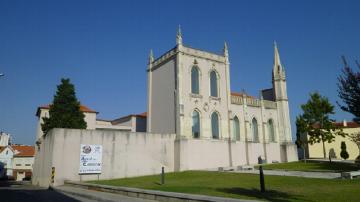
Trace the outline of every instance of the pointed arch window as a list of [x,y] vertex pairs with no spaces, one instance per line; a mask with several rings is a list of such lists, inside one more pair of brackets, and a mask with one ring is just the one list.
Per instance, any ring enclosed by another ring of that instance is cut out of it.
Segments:
[[219,139],[219,117],[217,112],[213,112],[211,116],[211,121],[212,135],[213,139]]
[[253,140],[254,142],[258,142],[259,141],[258,130],[258,124],[256,119],[254,117],[252,120],[252,134]]
[[270,142],[275,142],[275,135],[273,121],[271,118],[270,121],[269,119],[267,125],[269,137]]
[[237,117],[236,115],[233,120],[233,139],[237,141],[240,141],[240,123],[238,118]]
[[192,134],[193,138],[200,138],[200,115],[198,111],[196,110],[194,110],[192,114]]
[[197,66],[193,66],[191,70],[191,93],[195,94],[199,94],[199,77],[200,75],[199,70]]
[[215,71],[211,71],[210,76],[210,96],[214,97],[218,97],[218,93],[219,95],[218,91],[219,87],[218,86],[218,77],[216,72]]

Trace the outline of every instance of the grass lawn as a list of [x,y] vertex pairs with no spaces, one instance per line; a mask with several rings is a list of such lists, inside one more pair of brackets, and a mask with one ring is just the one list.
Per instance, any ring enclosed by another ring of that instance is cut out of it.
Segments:
[[259,190],[259,175],[237,173],[198,171],[184,171],[186,172],[170,173],[166,174],[164,186],[159,184],[160,179],[159,175],[140,177],[99,181],[91,181],[91,183],[118,186],[122,186],[164,191],[196,194],[236,198],[275,201],[360,201],[360,179],[352,180],[317,179],[281,176],[265,176],[265,181],[267,192],[262,194]]
[[[305,163],[302,161],[298,161],[300,162],[281,163],[275,164],[271,164],[263,165],[263,169],[270,170],[286,170],[307,171],[313,171],[332,172],[336,172],[353,171],[360,170],[360,168],[355,165],[356,164],[337,162],[309,162]],[[258,166],[255,167],[258,168]]]

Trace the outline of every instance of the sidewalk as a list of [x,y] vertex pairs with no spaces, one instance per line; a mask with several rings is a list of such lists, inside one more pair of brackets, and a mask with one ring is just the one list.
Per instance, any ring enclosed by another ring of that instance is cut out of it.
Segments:
[[144,202],[158,201],[169,202],[189,202],[187,201],[196,202],[254,202],[257,200],[250,200],[238,199],[200,195],[180,193],[159,191],[153,190],[149,190],[134,188],[113,186],[92,184],[88,183],[67,181],[66,180],[65,185],[57,187],[53,187],[54,190],[62,193],[67,194],[84,197],[88,198],[92,200],[109,202],[114,201],[120,201],[129,202],[127,201]]
[[[65,186],[53,187],[53,191],[59,192],[70,197],[72,197],[81,201],[88,201],[109,202],[120,202],[118,201],[125,202],[155,202],[155,200],[150,200],[146,199],[136,198],[125,196],[118,194],[96,191],[80,188],[69,186],[63,185]],[[88,199],[86,200],[82,200],[82,198]]]

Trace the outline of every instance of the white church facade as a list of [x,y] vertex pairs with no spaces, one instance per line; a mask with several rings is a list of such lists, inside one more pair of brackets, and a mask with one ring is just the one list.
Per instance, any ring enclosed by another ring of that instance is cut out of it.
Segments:
[[[244,93],[232,93],[230,87],[230,65],[227,44],[224,44],[223,54],[215,54],[185,46],[182,42],[182,35],[179,28],[177,35],[176,46],[155,60],[152,51],[149,56],[148,73],[148,105],[147,132],[154,133],[175,133],[179,141],[192,142],[186,150],[192,155],[204,152],[195,150],[201,149],[207,151],[198,143],[203,141],[216,142],[230,142],[240,154],[230,154],[233,158],[228,161],[238,161],[234,164],[252,164],[257,163],[260,157],[268,162],[281,162],[297,160],[296,148],[292,141],[285,73],[281,63],[277,45],[274,43],[274,62],[272,83],[274,87],[261,91],[261,98],[257,99]],[[222,152],[229,157],[229,152],[225,151],[217,151],[220,157]],[[239,159],[233,159],[237,155]]]
[[[176,46],[159,57],[155,59],[151,50],[147,68],[147,85],[148,97],[146,113],[130,115],[113,120],[102,120],[96,119],[97,112],[84,106],[80,107],[86,116],[87,130],[67,129],[54,129],[44,136],[40,129],[43,117],[48,115],[48,106],[38,108],[37,115],[39,119],[37,137],[37,145],[32,184],[46,187],[51,184],[55,186],[62,185],[66,179],[75,181],[117,178],[158,174],[163,166],[167,172],[225,167],[233,167],[258,164],[260,160],[267,163],[298,161],[296,145],[292,141],[285,72],[280,60],[278,48],[274,44],[274,64],[272,74],[272,88],[261,91],[260,100],[244,93],[232,93],[230,87],[230,66],[228,50],[226,42],[222,54],[216,54],[188,47],[182,44],[182,35],[179,28],[177,35]],[[83,144],[96,145],[102,145],[102,172],[98,175],[79,175],[79,157],[81,148]],[[50,181],[52,170],[56,170],[54,179]]]

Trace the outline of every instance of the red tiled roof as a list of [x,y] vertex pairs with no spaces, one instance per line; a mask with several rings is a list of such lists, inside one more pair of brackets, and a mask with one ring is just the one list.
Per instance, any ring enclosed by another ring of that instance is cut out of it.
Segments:
[[247,97],[255,99],[257,99],[253,96],[249,95],[245,93],[231,92],[231,95],[236,96],[241,96],[241,97],[245,95]]
[[0,153],[7,147],[1,146],[0,147]]
[[[346,122],[346,126],[345,127],[344,122],[336,122],[334,123],[333,124],[333,125],[339,128],[360,128],[360,124],[355,122]],[[319,128],[320,127],[319,124],[315,124],[314,126],[315,128]]]
[[335,125],[335,126],[343,128],[356,128],[360,127],[360,124],[355,122],[346,122],[346,126],[345,127],[343,122],[337,122],[333,124]]
[[34,146],[20,145],[11,145],[11,146],[15,152],[14,156],[21,157],[33,157],[35,154],[35,148]]
[[147,117],[147,112],[143,112],[143,113],[137,115],[135,116],[145,117],[143,118]]
[[[80,109],[82,112],[93,113],[99,113],[91,109],[84,105],[80,105]],[[40,110],[41,109],[50,109],[50,105],[44,105],[39,107],[38,108],[36,114],[36,116],[39,116]]]

